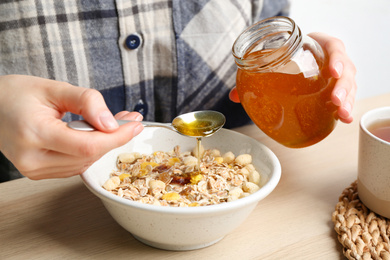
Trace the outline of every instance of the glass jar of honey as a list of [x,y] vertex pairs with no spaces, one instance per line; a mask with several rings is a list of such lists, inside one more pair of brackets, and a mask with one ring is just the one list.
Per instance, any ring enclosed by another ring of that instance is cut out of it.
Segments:
[[255,124],[267,135],[278,142],[290,148],[298,148],[312,145],[322,140],[332,132],[337,122],[337,108],[331,101],[331,93],[337,80],[331,77],[328,67],[328,58],[327,54],[316,41],[308,36],[302,34],[300,29],[291,18],[283,17],[273,17],[261,21],[249,27],[240,34],[234,44],[232,50],[235,61],[238,66],[236,81],[237,91],[241,102],[246,112]]

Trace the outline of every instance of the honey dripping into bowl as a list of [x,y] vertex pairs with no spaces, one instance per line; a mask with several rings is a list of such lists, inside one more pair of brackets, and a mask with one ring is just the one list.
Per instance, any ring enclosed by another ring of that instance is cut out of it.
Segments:
[[225,117],[221,113],[213,111],[204,111],[202,112],[190,113],[183,116],[176,117],[172,122],[173,127],[180,133],[187,136],[196,137],[196,147],[197,167],[198,173],[201,173],[200,165],[201,159],[201,147],[202,137],[206,137],[211,135],[218,131],[225,123]]
[[192,183],[192,182],[194,179],[196,184],[197,183],[196,178],[202,175],[201,167],[200,169],[202,155],[201,154],[201,138],[199,137],[197,138],[196,139],[196,146],[194,152],[196,156],[197,160],[196,168],[197,166],[197,168],[190,172],[179,176],[175,175],[173,177],[171,181],[173,183],[179,184],[183,185],[188,183]]
[[211,121],[201,120],[197,120],[187,123],[183,120],[177,120],[180,122],[176,122],[174,121],[173,123],[178,131],[188,136],[192,136],[196,137],[196,147],[197,167],[198,173],[201,173],[200,165],[201,159],[201,148],[202,136],[206,136],[210,135],[205,133],[209,133],[214,129],[213,122]]
[[196,138],[197,140],[197,166],[198,172],[200,175],[201,171],[200,165],[201,159],[201,137]]

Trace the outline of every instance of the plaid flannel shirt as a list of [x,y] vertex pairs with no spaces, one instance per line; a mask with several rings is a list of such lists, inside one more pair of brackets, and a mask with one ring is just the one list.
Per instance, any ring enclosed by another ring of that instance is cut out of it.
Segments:
[[[68,82],[74,85],[97,89],[102,93],[109,108],[114,114],[123,110],[142,112],[145,120],[152,121],[170,122],[176,115],[195,110],[210,109],[220,111],[227,116],[227,127],[239,126],[250,121],[241,106],[230,101],[228,97],[229,90],[235,85],[236,66],[231,51],[232,44],[242,30],[258,20],[275,15],[285,15],[288,10],[288,0],[96,0],[92,1],[62,0],[2,0],[0,4],[0,75],[13,74],[31,75]],[[67,114],[63,120],[78,119],[77,115]]]

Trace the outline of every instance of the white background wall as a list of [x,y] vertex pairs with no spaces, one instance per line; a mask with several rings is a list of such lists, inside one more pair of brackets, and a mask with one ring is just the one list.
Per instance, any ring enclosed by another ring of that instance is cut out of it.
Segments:
[[385,93],[390,93],[390,0],[291,0],[291,9],[290,16],[298,25],[304,34],[311,32],[318,31],[324,32],[343,40],[348,54],[354,63],[357,69],[356,81],[358,86],[357,99],[374,96]]

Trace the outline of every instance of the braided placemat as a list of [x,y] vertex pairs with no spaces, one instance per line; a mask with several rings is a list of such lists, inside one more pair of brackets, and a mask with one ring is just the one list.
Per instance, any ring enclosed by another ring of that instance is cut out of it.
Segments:
[[357,189],[357,181],[355,181],[347,188],[342,193],[332,215],[332,220],[334,224],[334,228],[338,235],[338,240],[343,246],[343,254],[349,259],[383,259],[390,260],[390,245],[389,241],[390,231],[390,220],[386,218],[376,214],[366,207],[359,199]]

